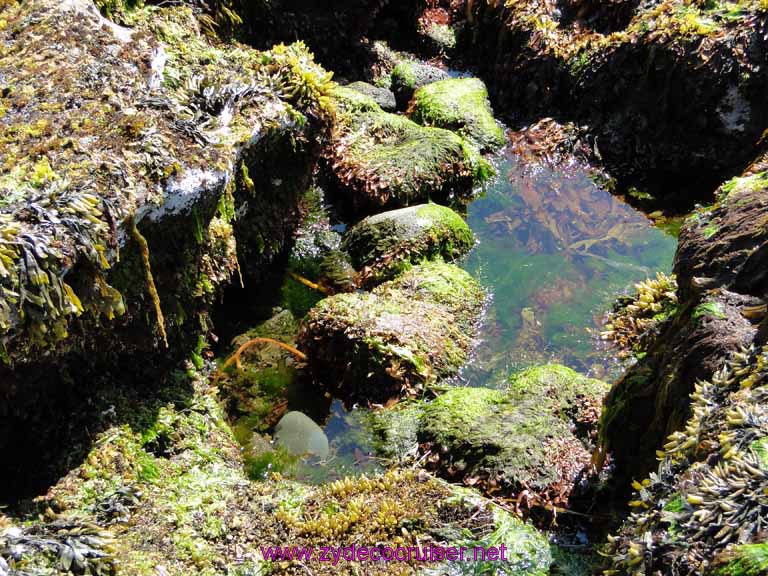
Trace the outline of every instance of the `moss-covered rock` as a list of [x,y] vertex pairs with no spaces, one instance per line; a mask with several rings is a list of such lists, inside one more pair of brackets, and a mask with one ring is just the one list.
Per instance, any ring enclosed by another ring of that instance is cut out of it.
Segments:
[[385,111],[390,112],[394,112],[397,106],[394,94],[389,88],[375,85],[364,82],[354,82],[345,86],[348,88],[370,97]]
[[474,236],[462,217],[449,208],[431,203],[394,210],[368,217],[351,228],[344,236],[342,246],[351,256],[353,265],[360,271],[366,282],[377,282],[392,278],[406,269],[413,263],[437,257],[450,261],[467,253],[474,244]]
[[403,110],[407,107],[416,90],[421,87],[439,81],[449,79],[448,73],[441,69],[431,65],[418,61],[403,59],[398,62],[393,69],[391,75],[391,86],[397,101],[398,107]]
[[447,130],[420,126],[407,118],[382,111],[371,98],[349,89],[338,90],[342,109],[328,151],[328,167],[332,181],[355,211],[363,214],[420,203],[430,200],[442,203],[464,204],[471,198],[474,188],[482,184],[493,172],[492,166],[480,156],[473,146],[459,136]]
[[760,544],[751,544],[736,546],[717,557],[714,562],[714,567],[712,574],[718,576],[759,576],[768,573],[768,544],[762,543]]
[[[0,181],[0,345],[4,364],[28,364],[73,350],[90,352],[91,359],[138,348],[143,354],[172,345],[188,345],[205,323],[206,309],[238,270],[255,280],[286,242],[295,223],[296,191],[310,175],[311,147],[295,143],[316,134],[330,119],[329,78],[301,44],[262,52],[236,45],[209,42],[189,6],[157,7],[136,5],[124,18],[132,27],[126,29],[103,18],[89,1],[77,0],[71,2],[3,3],[0,40],[7,48],[0,59],[0,74],[4,78]],[[273,161],[276,151],[284,161]]]
[[593,445],[600,402],[608,387],[604,382],[584,377],[564,366],[546,365],[525,370],[510,377],[507,389],[459,388],[450,390],[425,406],[421,415],[418,436],[423,449],[431,449],[430,466],[447,478],[510,493],[524,489],[555,500],[566,501],[573,488],[576,478],[590,462],[590,450]]
[[488,97],[487,89],[482,81],[476,78],[459,78],[439,81],[422,87],[415,92],[408,111],[409,117],[419,124],[444,128],[454,131],[473,142],[483,151],[495,150],[504,145],[505,139],[503,130],[495,121]]
[[469,29],[461,55],[479,67],[481,76],[489,82],[497,112],[524,117],[556,116],[588,125],[598,142],[602,161],[623,186],[637,186],[672,204],[689,209],[695,202],[706,201],[719,182],[737,172],[757,153],[761,134],[768,123],[768,112],[760,103],[768,85],[765,54],[768,40],[764,33],[768,18],[765,4],[757,0],[742,0],[737,2],[670,0],[640,2],[635,0],[562,2],[556,3],[524,0],[510,2],[468,1],[466,19]]
[[473,327],[483,305],[484,293],[478,284],[464,271],[452,265],[435,261],[414,267],[395,280],[382,284],[369,293],[339,294],[321,301],[307,316],[299,341],[300,347],[308,355],[308,364],[316,380],[351,400],[378,402],[419,392],[439,379],[454,375],[466,360],[472,343]]
[[[514,574],[544,575],[552,561],[547,537],[474,492],[458,489],[423,472],[397,470],[366,477],[346,478],[324,486],[310,486],[271,475],[256,483],[248,480],[240,449],[226,423],[214,392],[203,377],[177,384],[188,396],[165,402],[143,394],[112,406],[113,412],[101,416],[109,424],[90,447],[85,458],[24,513],[0,515],[0,573],[29,573],[45,576],[67,573],[154,575],[161,571],[169,576],[261,573],[304,574],[309,567],[315,575],[331,575],[353,565],[342,559],[338,565],[318,560],[278,563],[265,560],[259,547],[291,545],[320,547],[361,545],[417,547],[428,541],[441,546],[507,546],[507,561],[498,567],[514,569]],[[434,562],[356,564],[359,568],[375,567],[377,574],[412,574],[438,565]],[[125,390],[114,389],[106,402],[125,399]],[[112,420],[131,417],[129,425]]]

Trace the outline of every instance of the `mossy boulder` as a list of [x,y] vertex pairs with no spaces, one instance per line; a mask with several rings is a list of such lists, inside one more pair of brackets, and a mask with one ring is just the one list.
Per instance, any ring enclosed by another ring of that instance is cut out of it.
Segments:
[[369,97],[349,89],[337,91],[342,111],[327,151],[329,176],[339,192],[356,213],[368,214],[432,200],[444,204],[466,204],[472,196],[474,188],[486,181],[493,174],[493,168],[476,150],[472,145],[456,134],[444,129],[421,126],[405,117],[385,112]]
[[342,244],[343,249],[349,253],[353,263],[367,282],[376,282],[392,278],[406,269],[413,263],[441,257],[448,262],[467,253],[474,244],[474,237],[465,220],[450,208],[431,203],[394,210],[368,217],[354,226],[345,234]]
[[364,82],[352,82],[345,87],[370,97],[384,110],[388,112],[394,112],[397,107],[394,93],[386,87],[378,86]]
[[382,284],[369,293],[339,294],[321,301],[307,316],[299,341],[300,348],[308,355],[308,365],[317,381],[352,401],[384,402],[390,399],[419,393],[439,379],[454,375],[467,359],[472,343],[474,327],[484,301],[484,293],[478,284],[469,274],[455,266],[436,261],[415,266],[396,279]]
[[[547,536],[475,492],[455,487],[424,472],[395,470],[370,476],[349,477],[321,486],[313,486],[270,474],[257,483],[248,479],[241,451],[225,421],[224,415],[205,377],[180,385],[189,395],[170,401],[117,385],[98,400],[102,408],[112,407],[113,412],[101,411],[98,434],[82,460],[41,497],[28,513],[6,510],[0,513],[0,573],[52,575],[66,573],[154,576],[160,571],[168,576],[271,573],[276,566],[263,558],[260,547],[285,545],[346,547],[355,544],[411,547],[430,542],[442,546],[506,546],[508,561],[490,566],[524,576],[544,576],[553,560]],[[346,568],[375,569],[377,574],[402,574],[401,562],[377,563],[321,562],[317,554],[311,561],[282,564],[277,573],[331,576]],[[424,562],[419,569],[437,567]]]
[[256,282],[291,237],[298,191],[306,185],[316,150],[306,144],[330,123],[330,79],[302,45],[279,46],[268,52],[209,41],[190,6],[143,6],[139,1],[125,17],[132,28],[123,28],[101,16],[91,1],[44,1],[32,3],[2,2],[0,74],[4,84],[1,105],[4,133],[0,149],[0,351],[3,367],[63,360],[65,353],[82,353],[75,363],[91,362],[112,353],[151,353],[193,344],[212,302],[238,272]]
[[431,83],[447,79],[449,78],[449,74],[444,70],[428,64],[412,60],[402,60],[394,66],[391,75],[391,86],[397,101],[398,106],[402,111],[407,107],[416,90],[421,87]]
[[459,78],[439,81],[419,88],[415,93],[410,105],[408,115],[416,122],[423,125],[440,127],[455,131],[478,146],[483,151],[495,150],[504,145],[505,139],[503,130],[495,121],[488,97],[488,93],[484,83],[478,78]]
[[513,493],[523,489],[553,498],[568,498],[577,477],[589,463],[600,403],[609,386],[603,382],[587,378],[561,365],[545,365],[525,370],[510,377],[507,389],[494,389],[463,387],[450,390],[425,406],[420,417],[418,437],[423,449],[428,448],[432,454],[428,464],[443,476],[495,491]]

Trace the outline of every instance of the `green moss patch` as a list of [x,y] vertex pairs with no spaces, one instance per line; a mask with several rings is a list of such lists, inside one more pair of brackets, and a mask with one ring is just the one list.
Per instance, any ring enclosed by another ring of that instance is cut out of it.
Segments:
[[440,81],[419,88],[415,93],[409,109],[409,117],[419,124],[449,129],[476,143],[481,150],[486,151],[497,149],[504,145],[505,139],[503,130],[495,121],[484,82],[476,78],[461,78]]
[[577,475],[589,464],[599,404],[608,387],[605,383],[584,377],[565,367],[557,365],[547,365],[529,369],[512,376],[507,390],[475,388],[458,388],[450,390],[425,406],[420,419],[419,440],[433,452],[429,464],[445,477],[508,492],[514,492],[524,487],[544,496],[569,494]]
[[437,261],[414,267],[395,280],[380,285],[371,293],[339,294],[323,300],[308,315],[299,341],[301,349],[307,353],[309,365],[316,379],[336,390],[346,397],[364,401],[381,402],[396,397],[418,393],[439,379],[454,375],[466,360],[472,343],[473,325],[479,314],[484,300],[483,290],[466,272],[452,265]]
[[355,209],[360,212],[377,212],[387,208],[397,208],[430,200],[443,203],[465,204],[471,197],[473,189],[487,180],[493,172],[492,167],[460,136],[439,128],[425,128],[404,117],[384,112],[378,107],[372,108],[372,99],[348,89],[343,94],[343,106],[352,111],[340,115],[330,146],[330,170],[333,180]]
[[440,257],[448,261],[466,254],[474,244],[474,236],[462,217],[449,208],[435,204],[424,204],[386,212],[365,219],[350,229],[345,235],[342,246],[351,256],[354,266],[360,270],[366,282],[379,282],[393,277],[405,270],[413,263]]

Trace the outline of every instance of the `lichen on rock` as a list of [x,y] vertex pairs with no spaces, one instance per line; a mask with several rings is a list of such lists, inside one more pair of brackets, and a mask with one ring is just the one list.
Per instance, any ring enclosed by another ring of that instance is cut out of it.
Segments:
[[410,118],[419,124],[444,128],[455,131],[465,138],[475,143],[482,152],[494,151],[504,145],[505,140],[503,131],[494,118],[485,84],[478,78],[458,78],[435,82],[419,88],[415,93],[409,107],[408,114]]
[[392,278],[414,264],[441,256],[446,261],[451,261],[467,253],[474,244],[474,236],[462,217],[449,208],[431,203],[385,212],[365,218],[346,232],[341,247],[350,254],[354,266],[359,270],[365,284],[375,283]]
[[369,293],[339,294],[323,300],[308,315],[298,343],[308,356],[308,365],[316,380],[341,394],[344,398],[366,402],[384,402],[390,399],[421,393],[439,379],[454,375],[466,360],[471,349],[475,323],[479,316],[485,297],[481,287],[467,273],[455,266],[437,261],[415,266],[394,280],[382,284]]
[[418,88],[439,81],[449,79],[448,73],[441,69],[425,63],[409,59],[400,59],[391,71],[391,87],[395,94],[399,108],[405,109]]

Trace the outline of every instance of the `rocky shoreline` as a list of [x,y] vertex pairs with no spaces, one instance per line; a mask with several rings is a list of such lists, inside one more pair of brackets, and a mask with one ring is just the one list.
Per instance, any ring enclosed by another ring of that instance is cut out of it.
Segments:
[[[765,269],[768,177],[762,139],[768,120],[765,103],[768,8],[760,0],[731,3],[668,0],[591,2],[342,2],[330,10],[291,3],[247,6],[235,0],[158,5],[117,1],[26,2],[0,1],[0,119],[4,123],[0,175],[0,441],[4,462],[0,506],[0,574],[329,574],[338,570],[321,562],[265,561],[258,546],[374,543],[395,546],[486,546],[504,543],[512,552],[511,563],[345,565],[350,573],[643,574],[759,575],[768,572],[765,534],[768,510],[766,383],[768,317]],[[493,154],[506,144],[505,131],[493,115],[528,123],[547,115],[578,124],[556,131],[538,154],[574,150],[611,176],[615,190],[648,210],[685,211],[672,278],[657,276],[617,303],[604,335],[634,362],[613,386],[552,363],[510,373],[499,389],[456,385],[455,378],[470,358],[488,296],[479,281],[456,264],[476,243],[461,214],[495,174]],[[328,439],[311,419],[288,408],[297,383],[350,405],[372,447],[366,457],[382,467],[317,485],[292,479],[288,470],[304,452],[328,461]],[[267,321],[214,350],[219,320],[270,289],[280,302]],[[478,78],[452,72],[445,63],[474,68]],[[336,83],[314,56],[343,75]],[[568,545],[587,531],[591,542]]]

